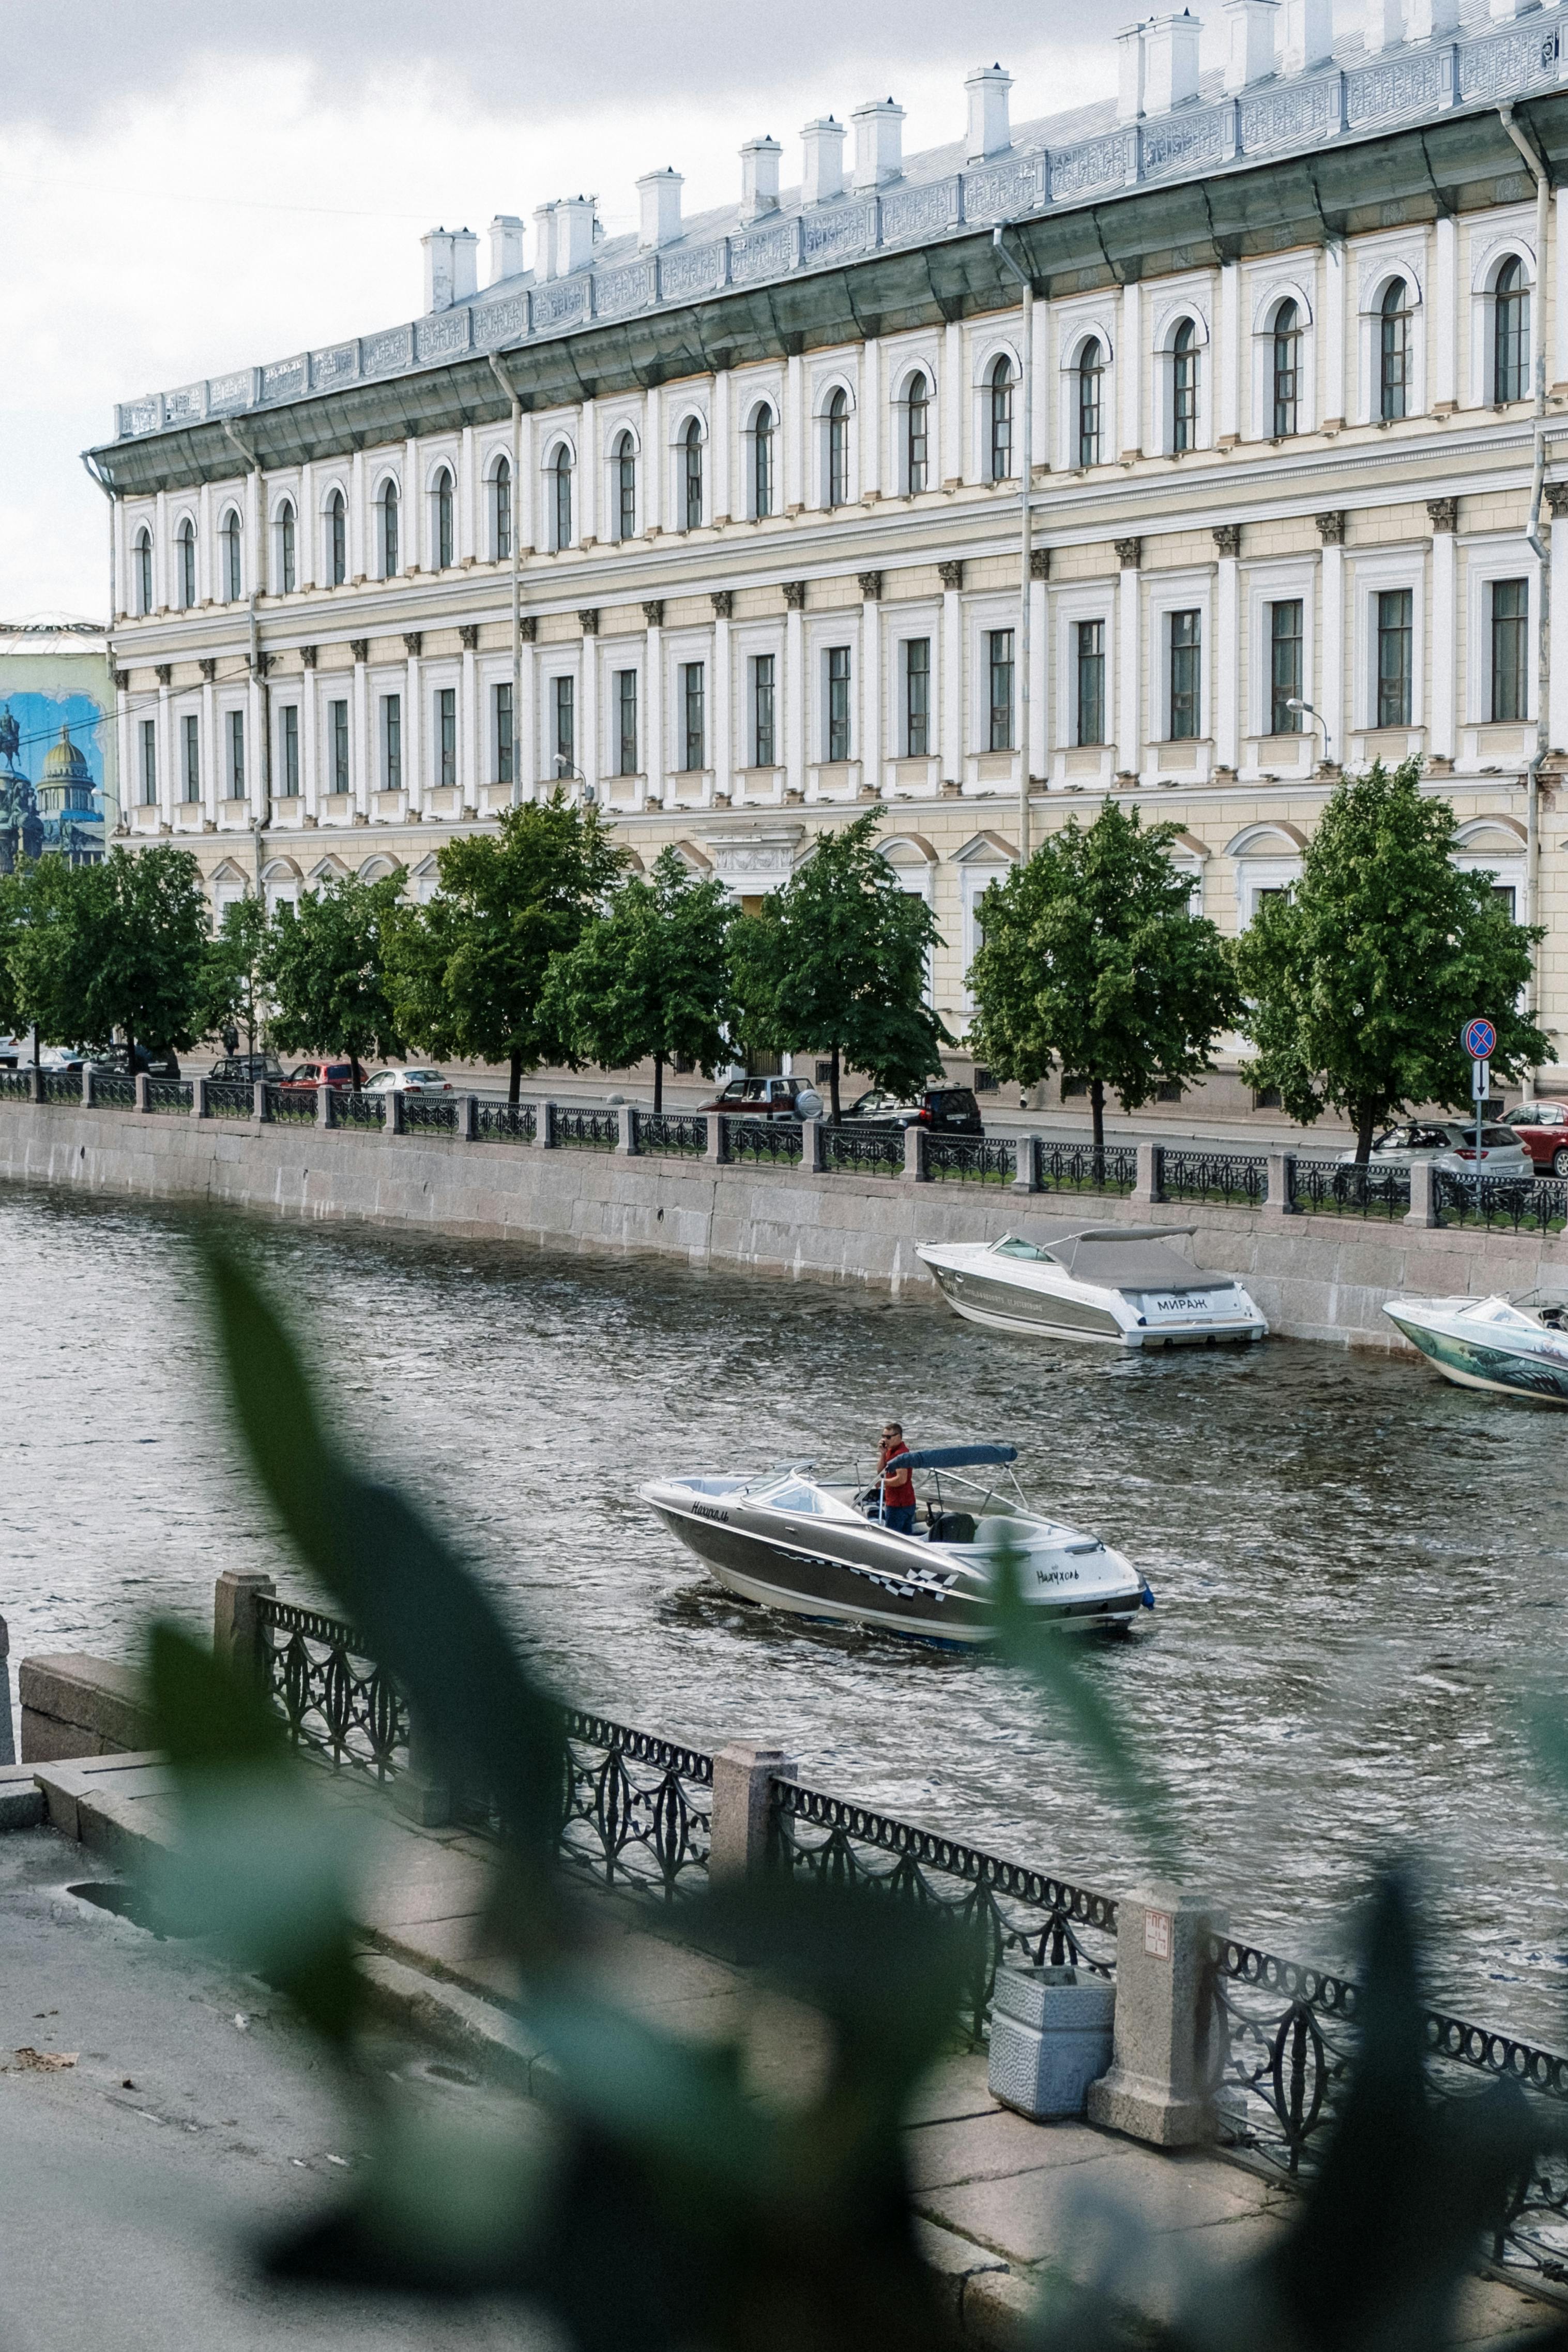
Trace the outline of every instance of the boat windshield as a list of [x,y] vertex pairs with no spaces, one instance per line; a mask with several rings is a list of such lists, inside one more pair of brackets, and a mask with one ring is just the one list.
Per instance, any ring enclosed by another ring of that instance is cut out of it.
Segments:
[[1047,1250],[1019,1237],[1008,1235],[993,1245],[994,1255],[1029,1262],[1042,1262],[1051,1255]]
[[750,1497],[753,1501],[781,1511],[831,1517],[857,1517],[849,1502],[841,1502],[815,1483],[803,1479],[797,1474],[786,1474],[757,1487]]

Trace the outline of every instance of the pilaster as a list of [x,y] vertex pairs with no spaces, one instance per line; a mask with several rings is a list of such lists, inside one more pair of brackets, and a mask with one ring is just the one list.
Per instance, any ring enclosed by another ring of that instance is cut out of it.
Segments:
[[664,601],[659,600],[643,604],[643,613],[647,623],[644,669],[644,740],[643,756],[648,802],[652,806],[663,803],[666,776],[664,697],[665,666],[663,626]]
[[1456,704],[1458,649],[1457,625],[1456,499],[1427,500],[1427,514],[1432,525],[1431,595],[1432,660],[1428,693],[1429,752],[1433,759],[1452,761],[1456,748]]
[[1120,570],[1118,604],[1118,680],[1116,722],[1119,772],[1136,776],[1141,767],[1142,733],[1141,599],[1141,540],[1126,539],[1114,542]]
[[[712,598],[715,614],[712,665],[709,761],[715,796],[728,800],[732,793],[734,759],[732,709],[731,591],[716,592]],[[727,385],[727,374],[719,379]]]
[[1121,410],[1121,453],[1123,458],[1134,458],[1142,455],[1143,359],[1141,285],[1134,279],[1124,286],[1122,301],[1121,355],[1117,371]]
[[943,585],[940,694],[940,730],[942,777],[945,782],[961,783],[963,777],[963,665],[961,591],[965,568],[961,561],[942,563],[938,568]]
[[1344,657],[1344,605],[1345,596],[1343,543],[1346,519],[1343,511],[1330,511],[1316,518],[1322,544],[1321,576],[1320,682],[1316,703],[1330,735],[1329,758],[1343,762],[1348,683]]
[[1238,764],[1239,714],[1239,525],[1217,526],[1212,533],[1218,551],[1215,618],[1215,703],[1212,724],[1217,769],[1234,772]]

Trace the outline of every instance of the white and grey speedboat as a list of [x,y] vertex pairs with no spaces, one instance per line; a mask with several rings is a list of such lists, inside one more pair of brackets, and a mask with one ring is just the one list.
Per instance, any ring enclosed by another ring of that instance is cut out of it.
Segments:
[[1531,1294],[1515,1302],[1498,1295],[1477,1300],[1464,1297],[1402,1298],[1385,1302],[1384,1311],[1402,1332],[1450,1381],[1462,1386],[1568,1404],[1568,1313],[1563,1301],[1544,1301]]
[[[1030,1509],[1010,1468],[1017,1449],[999,1444],[915,1450],[898,1459],[914,1473],[934,1474],[923,1526],[905,1535],[881,1523],[878,1486],[851,1475],[818,1476],[810,1465],[747,1475],[692,1475],[656,1480],[639,1490],[643,1498],[727,1591],[743,1599],[810,1620],[873,1627],[946,1645],[971,1645],[992,1638],[995,1629],[990,1591],[994,1556],[1003,1547],[1012,1548],[1030,1610],[1072,1632],[1125,1629],[1154,1595],[1131,1562],[1095,1538]],[[996,1473],[986,1482],[961,1475],[976,1468]]]
[[1198,1267],[1170,1245],[1173,1236],[1189,1234],[1193,1227],[1101,1225],[1080,1229],[1052,1243],[1038,1244],[1009,1234],[992,1244],[920,1244],[917,1251],[956,1313],[995,1329],[1056,1338],[1073,1338],[1134,1349],[1259,1340],[1267,1336],[1267,1322],[1235,1276]]

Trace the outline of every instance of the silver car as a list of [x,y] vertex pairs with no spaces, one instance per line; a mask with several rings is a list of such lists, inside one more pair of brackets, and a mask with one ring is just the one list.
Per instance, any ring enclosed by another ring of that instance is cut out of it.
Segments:
[[423,1067],[415,1067],[402,1070],[387,1068],[377,1073],[369,1080],[365,1091],[378,1095],[395,1093],[441,1093],[454,1091],[451,1081],[439,1070]]
[[[1371,1149],[1369,1170],[1376,1171],[1426,1163],[1458,1178],[1521,1178],[1532,1183],[1535,1173],[1531,1158],[1517,1136],[1508,1127],[1484,1122],[1481,1128],[1479,1172],[1474,1123],[1457,1119],[1435,1120],[1416,1119],[1396,1125],[1375,1139]],[[1357,1155],[1353,1148],[1340,1154],[1340,1165],[1353,1165]]]

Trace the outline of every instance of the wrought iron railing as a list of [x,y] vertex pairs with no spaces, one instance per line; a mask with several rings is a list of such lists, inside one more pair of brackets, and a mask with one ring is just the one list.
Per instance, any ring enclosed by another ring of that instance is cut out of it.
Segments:
[[904,1129],[855,1125],[836,1127],[824,1121],[819,1131],[823,1170],[833,1172],[846,1171],[882,1178],[902,1177],[906,1160]]
[[1295,1156],[1291,1162],[1289,1181],[1291,1206],[1301,1211],[1395,1220],[1406,1215],[1411,1206],[1411,1180],[1408,1167],[1380,1169],[1335,1160],[1319,1160]]
[[33,1099],[33,1073],[30,1065],[0,1068],[0,1100],[29,1102]]
[[534,1104],[495,1103],[480,1099],[476,1105],[475,1135],[477,1140],[534,1142],[537,1131],[537,1115]]
[[363,1130],[384,1130],[387,1113],[387,1098],[385,1094],[350,1090],[336,1093],[332,1098],[332,1119],[334,1127]]
[[425,1133],[457,1134],[459,1128],[459,1104],[456,1096],[421,1093],[411,1090],[402,1093],[401,1108],[402,1129],[405,1133]]
[[553,1136],[557,1147],[613,1151],[619,1140],[619,1121],[616,1110],[599,1110],[557,1106],[553,1115]]
[[268,1118],[276,1124],[314,1125],[317,1118],[317,1089],[312,1086],[293,1087],[269,1084],[266,1091]]
[[704,1158],[707,1149],[707,1119],[705,1114],[655,1113],[635,1112],[632,1117],[636,1149],[642,1154]]
[[407,1763],[408,1716],[406,1705],[391,1674],[368,1658],[362,1642],[347,1624],[316,1612],[264,1594],[256,1601],[269,1692],[283,1714],[293,1744],[326,1756],[336,1769],[350,1768],[384,1782]]
[[966,1939],[965,2028],[977,2045],[987,2029],[997,1971],[1005,1962],[1074,1964],[1106,1977],[1114,1974],[1115,1899],[786,1779],[774,1779],[771,1813],[774,1864],[824,1884],[862,1885],[946,1916]]
[[209,1080],[206,1085],[205,1100],[209,1118],[248,1118],[255,1115],[255,1083]]
[[562,1861],[599,1884],[669,1901],[706,1884],[711,1825],[712,1758],[700,1750],[640,1732],[598,1716],[571,1709],[567,1717],[567,1755],[559,1852]]
[[1137,1173],[1136,1145],[1106,1145],[1097,1149],[1092,1142],[1061,1141],[1040,1137],[1035,1143],[1040,1184],[1043,1190],[1066,1190],[1126,1193],[1135,1187]]
[[926,1173],[932,1180],[998,1185],[1011,1184],[1017,1174],[1019,1147],[1013,1140],[970,1137],[928,1137],[925,1145]]
[[42,1073],[42,1092],[44,1101],[48,1104],[80,1107],[83,1097],[82,1071],[45,1069]]
[[190,1113],[193,1106],[194,1089],[192,1081],[155,1077],[148,1077],[146,1091],[148,1110],[160,1113]]
[[1439,1224],[1459,1226],[1472,1224],[1486,1230],[1531,1231],[1542,1234],[1563,1231],[1568,1224],[1568,1182],[1555,1177],[1469,1175],[1435,1169],[1433,1191],[1435,1211]]
[[90,1078],[91,1100],[94,1107],[120,1109],[134,1109],[136,1101],[135,1078],[128,1075],[94,1072]]
[[734,1163],[798,1164],[802,1155],[802,1132],[800,1121],[725,1116],[722,1122],[725,1157]]
[[1197,1202],[1260,1206],[1267,1197],[1267,1161],[1265,1155],[1162,1148],[1157,1157],[1161,1197],[1170,1202]]

